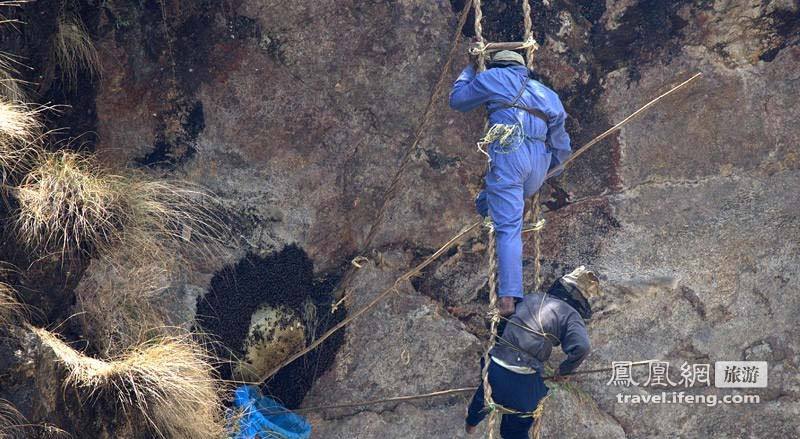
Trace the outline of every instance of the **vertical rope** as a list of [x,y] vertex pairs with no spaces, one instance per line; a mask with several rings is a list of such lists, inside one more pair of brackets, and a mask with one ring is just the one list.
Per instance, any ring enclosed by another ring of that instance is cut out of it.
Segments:
[[[473,0],[473,5],[475,13],[474,28],[475,36],[480,46],[484,46],[485,42],[483,37],[482,18],[483,16],[481,8],[481,0]],[[481,50],[478,55],[477,62],[477,69],[479,73],[486,69],[486,57],[485,52]]]
[[[533,231],[534,235],[534,280],[533,291],[538,291],[541,285],[542,280],[541,277],[541,260],[540,255],[541,247],[541,228],[537,228]],[[541,214],[540,191],[537,191],[532,201],[532,221],[535,225],[539,222],[539,218]]]
[[548,393],[547,395],[540,400],[535,410],[532,414],[532,417],[535,423],[532,431],[530,435],[530,439],[541,439],[541,434],[542,426],[541,419],[544,413],[546,407],[545,405],[552,393]]
[[[522,4],[523,12],[524,34],[524,41],[527,42],[533,39],[532,22],[532,13],[529,0],[523,0]],[[533,66],[533,56],[536,49],[536,45],[529,45],[526,50],[526,65],[530,70]]]
[[488,411],[487,427],[489,439],[493,439],[495,434],[495,427],[497,420],[497,412],[495,409],[495,404],[492,398],[492,389],[489,382],[488,371],[491,359],[489,354],[495,343],[499,318],[497,307],[497,293],[496,289],[497,283],[496,276],[497,270],[496,243],[494,226],[490,223],[488,228],[489,274],[489,298],[490,320],[490,338],[483,356],[483,365],[482,376],[484,392],[484,403]]
[[[490,325],[490,338],[484,351],[482,377],[484,393],[484,406],[489,410],[487,422],[488,438],[494,439],[497,419],[497,415],[492,397],[492,391],[488,376],[488,370],[490,362],[490,352],[494,345],[497,332],[497,326],[499,319],[497,307],[496,276],[497,269],[496,254],[496,244],[494,226],[490,222],[488,231],[489,271],[489,306],[491,318]],[[483,37],[481,0],[473,0],[473,7],[475,12],[474,29],[476,38],[479,45],[483,46],[485,42]],[[479,73],[486,69],[486,57],[485,52],[481,50],[478,54],[477,63],[477,69]],[[488,126],[488,119],[484,126],[484,132]]]
[[[534,232],[534,278],[533,291],[538,291],[541,285],[541,268],[540,253],[541,241],[540,230],[536,229]],[[529,0],[522,0],[524,32],[524,41],[528,42],[533,40],[532,12]],[[531,209],[530,219],[534,224],[538,223],[541,214],[540,193],[537,191],[532,201],[530,209]],[[526,65],[529,69],[533,69],[534,53],[537,48],[537,44],[531,44],[526,49]]]

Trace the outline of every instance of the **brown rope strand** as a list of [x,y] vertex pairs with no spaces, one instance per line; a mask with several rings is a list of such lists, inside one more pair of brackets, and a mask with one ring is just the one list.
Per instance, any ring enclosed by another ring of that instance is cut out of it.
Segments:
[[[541,229],[538,228],[534,230],[534,279],[533,291],[538,291],[541,285],[542,280],[541,275]],[[538,190],[532,200],[532,220],[535,225],[538,222],[541,215],[540,192]]]
[[[496,289],[497,283],[496,274],[497,270],[496,253],[496,239],[494,227],[490,223],[488,232],[489,234],[489,243],[488,247],[489,255],[489,308],[492,316],[490,322],[490,337],[483,355],[483,360],[482,379],[484,390],[484,402],[485,406],[492,408],[495,404],[492,398],[492,389],[489,381],[488,372],[491,359],[490,352],[494,347],[497,334],[497,326],[499,319],[499,313],[497,309],[497,294]],[[490,439],[494,438],[494,428],[496,421],[497,414],[495,410],[490,410],[488,417],[488,433]]]
[[[482,20],[483,16],[481,5],[481,0],[473,0],[474,18],[474,31],[476,40],[482,49],[485,44],[485,40],[483,36]],[[478,54],[477,59],[477,69],[479,73],[486,69],[486,56],[485,51],[481,50]]]
[[469,387],[465,388],[461,388],[451,389],[423,394],[403,396],[372,400],[359,403],[349,403],[296,409],[295,412],[301,412],[318,411],[328,409],[335,409],[359,407],[384,403],[401,402],[439,397],[465,393],[470,393],[475,391],[477,387]]
[[[384,218],[387,204],[394,196],[401,177],[405,171],[410,160],[411,155],[418,145],[431,118],[434,104],[440,95],[446,77],[456,53],[461,39],[461,34],[470,10],[470,4],[465,4],[456,27],[447,60],[442,70],[426,107],[425,113],[418,126],[414,140],[404,154],[400,165],[384,195],[380,206],[371,226],[364,244],[358,254],[363,254],[373,241],[378,229]],[[343,326],[338,325],[328,331],[310,345],[311,349],[307,348],[297,354],[290,357],[290,361],[283,362],[280,366],[261,378],[259,382],[263,382],[279,370],[312,350]],[[335,291],[344,291],[349,285],[357,268],[351,266],[346,272]],[[475,223],[472,228],[477,227],[481,223]]]
[[[532,13],[529,0],[523,0],[522,5],[523,13],[524,35],[524,41],[529,41],[533,39],[532,20]],[[530,70],[533,66],[533,61],[534,53],[536,49],[536,45],[531,45],[526,50],[526,65]]]

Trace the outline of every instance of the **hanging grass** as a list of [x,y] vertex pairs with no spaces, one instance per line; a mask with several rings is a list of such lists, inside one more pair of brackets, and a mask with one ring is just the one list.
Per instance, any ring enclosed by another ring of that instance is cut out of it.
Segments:
[[11,102],[27,102],[27,97],[22,87],[25,82],[18,79],[20,75],[18,68],[24,65],[18,59],[11,54],[0,51],[0,97]]
[[72,436],[65,431],[50,424],[31,424],[27,420],[8,400],[0,399],[0,439],[29,439],[32,437],[43,439],[52,439],[71,438]]
[[67,13],[61,15],[58,19],[56,31],[53,38],[52,49],[52,57],[55,63],[59,66],[63,82],[73,88],[77,87],[80,72],[86,72],[92,77],[98,76],[101,71],[101,61],[98,53],[86,27],[80,17],[74,14]]
[[62,341],[57,335],[42,329],[31,328],[44,345],[50,348],[68,373],[65,385],[86,391],[90,396],[103,392],[114,395],[124,406],[139,410],[159,437],[181,439],[208,439],[225,437],[225,427],[222,384],[213,375],[212,360],[204,348],[188,335],[172,337],[159,337],[131,348],[124,353],[107,361],[85,356]]
[[19,207],[14,217],[16,239],[42,254],[59,254],[63,260],[91,257],[90,268],[77,294],[84,330],[99,351],[108,354],[115,353],[137,341],[152,328],[171,326],[166,310],[157,303],[163,292],[191,267],[214,259],[225,252],[231,236],[220,201],[199,186],[177,180],[157,180],[144,173],[128,170],[115,174],[96,165],[92,158],[73,152],[61,151],[43,155],[41,162],[28,174],[15,192]]
[[27,422],[22,414],[8,401],[0,399],[0,439],[14,439],[24,437],[23,432],[19,426],[26,424]]
[[24,309],[22,305],[16,300],[15,293],[12,287],[4,283],[0,282],[0,325],[7,325],[12,323],[14,319],[22,315]]
[[128,205],[131,216],[130,227],[126,230],[125,241],[132,254],[149,254],[165,257],[207,258],[224,253],[231,240],[230,228],[225,217],[224,210],[219,200],[202,187],[188,182],[177,180],[157,180],[140,173],[133,174],[129,180],[129,190]]
[[230,235],[220,213],[221,209],[218,200],[201,189],[188,183],[177,181],[155,181],[139,175],[131,180],[127,200],[130,216],[122,230],[118,244],[106,249],[94,260],[78,294],[78,300],[86,322],[85,328],[94,333],[92,338],[97,348],[110,353],[119,352],[120,348],[141,340],[152,328],[169,327],[179,323],[171,319],[162,304],[165,297],[175,293],[170,288],[180,280],[188,268],[209,259],[214,260],[225,251]]

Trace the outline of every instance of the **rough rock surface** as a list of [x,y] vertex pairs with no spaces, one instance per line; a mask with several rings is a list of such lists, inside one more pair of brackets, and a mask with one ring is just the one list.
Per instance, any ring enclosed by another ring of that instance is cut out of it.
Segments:
[[[313,406],[370,400],[425,393],[446,389],[474,386],[478,377],[478,363],[480,356],[480,341],[466,330],[463,324],[449,317],[440,304],[419,294],[408,285],[404,285],[384,303],[380,305],[366,318],[352,324],[332,370],[320,379],[307,397],[304,405]],[[463,431],[463,419],[444,409],[440,400],[439,404],[426,402],[414,407],[394,408],[368,407],[366,411],[374,416],[388,414],[384,427],[372,426],[359,433],[361,437],[408,437],[421,433],[408,425],[398,428],[392,428],[417,418],[429,426],[435,426],[433,431],[445,436]],[[406,258],[391,259],[390,265],[399,267],[380,269],[371,265],[360,269],[351,287],[350,307],[354,309],[363,306],[395,279],[406,262]],[[348,437],[348,429],[335,420],[316,423],[320,437]],[[461,395],[460,401],[470,395]],[[355,426],[360,425],[362,421],[355,421]]]
[[[660,391],[644,388],[626,389],[607,385],[609,374],[590,375],[554,390],[544,415],[544,437],[800,437],[800,334],[797,329],[800,247],[800,128],[795,121],[800,93],[800,21],[797,1],[702,1],[611,0],[533,3],[537,39],[542,45],[536,60],[538,74],[562,95],[571,117],[568,128],[578,146],[694,71],[703,71],[703,80],[667,100],[579,159],[558,181],[573,197],[548,202],[541,255],[546,283],[580,263],[600,270],[605,293],[590,327],[593,349],[585,368],[609,367],[610,361],[669,360],[676,381],[680,364],[744,359],[769,361],[769,387],[754,391],[762,400],[755,405],[619,404],[616,393],[637,394]],[[236,226],[241,253],[268,254],[294,242],[309,254],[318,273],[340,272],[364,245],[377,208],[414,131],[448,49],[460,1],[320,2],[147,0],[141,3],[106,1],[95,26],[105,74],[96,88],[97,152],[109,163],[148,167],[154,172],[189,178],[213,188],[240,217]],[[333,366],[314,383],[303,404],[310,407],[477,385],[486,301],[486,247],[474,236],[370,313],[349,325]],[[440,99],[432,125],[415,153],[367,255],[372,261],[359,271],[344,298],[351,312],[390,285],[398,275],[472,220],[471,203],[485,163],[473,146],[482,128],[482,113],[454,114]],[[463,437],[464,396],[308,414],[319,438],[382,438]],[[484,0],[485,36],[494,41],[520,39],[519,1]],[[525,257],[526,285],[532,285],[532,236],[527,236]],[[686,393],[726,395],[732,391],[696,387]],[[48,412],[32,406],[29,410],[47,420]],[[209,260],[210,272],[228,262]],[[468,62],[460,55],[455,68]]]
[[[446,2],[405,2],[365,4],[357,1],[331,3],[242,1],[230,9],[205,5],[182,5],[166,12],[176,20],[165,25],[173,47],[162,47],[165,67],[153,62],[153,55],[144,50],[149,42],[136,27],[124,31],[113,28],[101,41],[102,51],[118,54],[121,60],[111,64],[98,94],[99,155],[124,163],[150,156],[151,166],[180,165],[180,171],[226,197],[244,218],[244,241],[260,250],[280,248],[287,243],[298,243],[315,261],[316,270],[326,270],[339,266],[361,246],[371,227],[374,215],[402,155],[410,143],[452,36],[453,12]],[[479,182],[472,170],[482,161],[474,155],[461,154],[473,141],[471,132],[454,123],[460,117],[446,110],[446,102],[439,100],[435,122],[404,178],[402,188],[389,212],[390,226],[381,229],[374,246],[411,242],[417,246],[432,247],[470,217],[468,184]],[[180,111],[174,126],[160,127],[163,116]],[[166,150],[166,159],[153,161],[154,146]],[[440,215],[440,221],[428,221],[433,211]],[[450,187],[448,192],[429,190],[438,187]],[[163,99],[175,94],[177,103]]]

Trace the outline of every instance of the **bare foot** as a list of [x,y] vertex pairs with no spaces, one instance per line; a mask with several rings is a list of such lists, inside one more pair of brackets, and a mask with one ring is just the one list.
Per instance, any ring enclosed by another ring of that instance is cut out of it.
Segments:
[[468,424],[465,423],[465,430],[468,435],[474,433],[477,427],[478,426],[472,426]]

